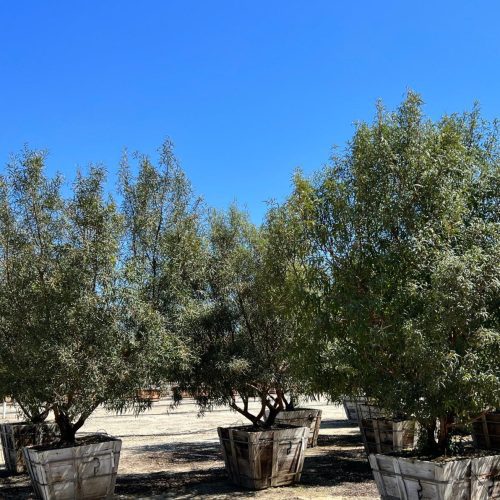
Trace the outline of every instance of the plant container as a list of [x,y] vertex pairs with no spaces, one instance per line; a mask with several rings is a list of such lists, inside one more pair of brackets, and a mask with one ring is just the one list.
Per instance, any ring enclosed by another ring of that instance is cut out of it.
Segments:
[[366,453],[384,453],[397,452],[414,448],[417,440],[416,424],[415,420],[391,419],[381,418],[361,419],[359,425]]
[[483,500],[500,498],[500,455],[475,458],[450,459],[441,461],[432,461],[378,454],[369,454],[369,460],[377,486],[382,499],[389,500]]
[[278,424],[283,424],[292,425],[300,427],[309,427],[310,430],[308,440],[308,447],[316,447],[320,428],[322,414],[322,410],[303,408],[297,408],[293,410],[281,411],[276,418],[275,422]]
[[136,391],[136,396],[140,401],[159,402],[161,397],[161,391],[158,389],[141,389]]
[[366,397],[358,397],[360,398],[343,399],[343,404],[346,415],[348,421],[352,423],[358,423],[358,419],[357,404],[366,402]]
[[500,410],[486,413],[472,423],[472,436],[476,447],[486,449],[500,449]]
[[54,423],[33,424],[26,422],[13,422],[9,423],[0,424],[0,435],[5,463],[6,469],[13,473],[20,473],[27,472],[22,449],[26,446],[47,444],[56,439],[59,435],[59,431],[58,426]]
[[34,491],[38,498],[45,500],[90,500],[113,497],[122,442],[118,439],[107,435],[96,435],[83,437],[75,446],[60,448],[44,446],[32,446],[24,448],[24,455]]
[[309,433],[309,427],[303,427],[287,426],[277,424],[270,429],[255,428],[251,426],[246,426],[225,428],[219,427],[218,432],[223,452],[227,472],[232,482],[245,488],[256,490],[264,489],[270,487],[290,485],[300,480]]

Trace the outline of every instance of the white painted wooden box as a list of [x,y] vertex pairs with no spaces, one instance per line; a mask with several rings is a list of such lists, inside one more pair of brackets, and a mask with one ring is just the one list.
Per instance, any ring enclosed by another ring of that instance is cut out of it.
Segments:
[[434,462],[410,458],[397,457],[379,454],[370,454],[369,459],[378,489],[382,500],[487,500],[500,498],[500,455],[469,459],[469,458],[438,462]]
[[95,443],[65,448],[45,450],[38,450],[34,447],[28,447],[24,448],[25,459],[34,490],[38,497],[44,500],[70,500],[110,498],[113,496],[122,442],[118,439],[108,436],[103,436],[108,440]]

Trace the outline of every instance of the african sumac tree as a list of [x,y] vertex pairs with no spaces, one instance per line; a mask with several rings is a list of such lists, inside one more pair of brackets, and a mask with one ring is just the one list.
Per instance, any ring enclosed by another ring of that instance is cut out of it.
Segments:
[[[289,323],[280,314],[272,299],[272,284],[269,271],[272,259],[268,236],[264,228],[259,229],[250,222],[245,214],[233,207],[226,213],[216,212],[212,214],[205,259],[206,279],[197,314],[193,315],[190,330],[196,361],[184,378],[185,385],[196,395],[202,410],[218,405],[225,404],[241,414],[257,426],[269,426],[273,424],[277,414],[290,403],[287,393],[296,386],[291,378],[287,353],[292,331]],[[261,404],[255,413],[250,409],[249,400],[256,397]]]
[[1,229],[0,246],[2,287],[0,293],[0,358],[7,369],[2,374],[0,382],[33,419],[39,409],[53,411],[64,442],[74,443],[75,434],[95,408],[101,404],[121,408],[129,404],[129,395],[144,374],[139,363],[134,360],[156,356],[165,341],[164,330],[160,319],[123,280],[120,263],[120,246],[123,234],[123,221],[112,200],[104,196],[105,173],[101,167],[92,167],[87,175],[78,174],[69,197],[61,195],[62,180],[58,177],[49,180],[44,173],[45,153],[25,150],[23,154],[12,161],[2,181],[0,207]]
[[163,383],[177,378],[177,371],[190,361],[190,354],[184,339],[186,320],[196,308],[203,272],[204,261],[200,256],[203,250],[203,240],[202,236],[204,211],[201,199],[195,196],[189,181],[175,158],[172,141],[166,140],[159,151],[160,155],[157,166],[147,155],[134,154],[137,164],[137,175],[133,175],[128,156],[123,157],[120,173],[120,188],[123,198],[122,208],[125,225],[125,235],[123,251],[124,271],[127,284],[160,316],[165,328],[169,333],[167,348],[155,360],[147,359],[144,368],[149,374],[148,385],[158,386]]
[[[305,272],[294,273],[298,303],[305,309],[302,341],[295,353],[309,349],[312,356],[322,357],[333,374],[332,383],[371,395],[386,409],[415,416],[428,431],[427,447],[443,451],[448,443],[450,425],[454,419],[466,419],[500,403],[500,265],[500,172],[497,124],[483,121],[477,108],[468,113],[445,116],[436,122],[424,118],[420,96],[410,93],[396,112],[388,113],[380,106],[373,125],[359,124],[345,152],[333,158],[332,163],[311,181],[297,175],[295,190],[285,209],[301,221],[302,235],[306,239]],[[339,392],[328,380],[313,374],[312,378],[327,391]],[[440,422],[437,442],[433,439],[436,419]]]

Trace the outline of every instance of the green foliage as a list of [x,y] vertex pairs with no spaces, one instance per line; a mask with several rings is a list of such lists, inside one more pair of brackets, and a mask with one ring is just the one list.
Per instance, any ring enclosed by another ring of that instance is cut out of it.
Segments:
[[[269,236],[265,228],[259,229],[249,222],[247,216],[233,207],[226,213],[213,212],[211,219],[209,239],[205,255],[206,280],[197,313],[193,315],[190,329],[193,348],[197,359],[189,372],[183,375],[185,386],[195,393],[203,411],[217,404],[226,404],[243,415],[256,425],[272,425],[277,413],[289,403],[286,393],[296,388],[291,377],[287,352],[292,333],[291,325],[280,313],[273,299],[273,280],[269,269],[274,269]],[[257,397],[261,404],[257,413],[251,413],[248,400],[253,397]]]
[[0,208],[0,250],[2,286],[0,292],[0,360],[7,369],[0,374],[1,391],[12,395],[25,411],[27,417],[35,420],[45,417],[48,410],[53,410],[64,441],[73,442],[75,433],[99,404],[119,408],[131,404],[129,398],[145,377],[144,366],[149,358],[161,356],[167,339],[161,317],[142,300],[138,293],[123,280],[120,258],[121,244],[124,233],[123,219],[112,200],[104,197],[103,187],[106,172],[100,167],[92,167],[87,175],[78,174],[69,199],[61,196],[61,178],[48,179],[44,174],[45,153],[27,150],[13,161],[1,183]]
[[168,334],[168,344],[163,352],[167,355],[146,358],[144,369],[149,369],[149,385],[158,386],[168,380],[174,380],[181,369],[191,362],[189,351],[184,341],[187,318],[191,316],[191,310],[196,309],[201,280],[204,272],[203,249],[203,206],[200,199],[195,197],[189,182],[177,162],[173,152],[173,144],[167,139],[161,147],[159,165],[155,166],[148,156],[136,154],[135,158],[138,162],[138,172],[135,178],[131,173],[128,157],[124,156],[120,172],[120,187],[123,198],[123,211],[126,231],[125,244],[123,250],[124,278],[128,286],[134,290],[143,302],[159,315]]
[[466,417],[500,404],[500,331],[499,154],[497,125],[485,122],[476,107],[471,113],[447,116],[436,122],[423,118],[421,97],[411,92],[396,113],[387,113],[380,105],[373,125],[360,124],[345,153],[333,157],[332,164],[310,181],[297,175],[294,192],[283,211],[289,220],[300,219],[302,229],[298,237],[303,245],[288,261],[303,263],[298,272],[289,266],[296,307],[304,310],[301,340],[294,352],[300,366],[303,351],[321,360],[317,369],[302,372],[315,384],[338,399],[342,393],[368,393],[387,409],[414,415],[427,426],[440,417],[440,446],[447,441],[447,424],[454,418]]

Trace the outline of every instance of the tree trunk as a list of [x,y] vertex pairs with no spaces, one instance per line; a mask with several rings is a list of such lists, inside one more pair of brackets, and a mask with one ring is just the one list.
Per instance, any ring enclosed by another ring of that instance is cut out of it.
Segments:
[[276,408],[272,407],[274,408],[269,408],[269,413],[265,423],[265,427],[270,427],[274,425],[276,417],[281,410],[281,408]]
[[449,430],[453,421],[453,417],[448,414],[439,417],[439,422],[438,441],[437,445],[440,452],[444,454],[446,450],[449,443]]
[[434,454],[438,452],[438,446],[435,438],[436,424],[436,420],[432,419],[431,421],[425,424],[422,424],[425,434],[425,439],[422,444],[424,453],[429,453]]
[[58,408],[54,408],[55,420],[59,428],[61,436],[61,441],[68,444],[73,445],[75,442],[75,437],[77,429],[71,422],[68,416]]
[[287,411],[291,411],[295,410],[295,403],[293,395],[291,395],[289,401],[287,401],[283,396],[283,399],[285,403],[285,410]]

